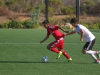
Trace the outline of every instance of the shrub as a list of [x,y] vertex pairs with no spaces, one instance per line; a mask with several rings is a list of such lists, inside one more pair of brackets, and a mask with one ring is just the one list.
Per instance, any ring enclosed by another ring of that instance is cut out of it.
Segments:
[[45,5],[43,4],[39,6],[41,7],[41,11],[44,15],[45,11]]
[[61,25],[64,24],[62,19],[58,18],[55,19],[49,18],[49,22],[53,24],[57,24]]
[[98,26],[100,30],[100,23],[98,23]]
[[66,6],[62,7],[61,12],[64,14],[74,14],[75,12],[75,8],[71,5]]
[[81,24],[83,25],[87,28],[89,29],[89,25],[87,24]]
[[93,1],[95,0],[87,0],[82,3],[80,9],[81,7],[81,13],[82,11],[84,15],[85,12],[87,14],[91,14],[93,10],[93,9],[97,4]]
[[92,24],[94,25],[89,25],[89,29],[99,29],[99,28],[98,24]]
[[39,27],[39,23],[37,22],[33,22],[29,20],[27,20],[23,22],[23,27],[26,28],[38,28]]
[[5,22],[3,25],[3,28],[8,28],[8,26],[9,22]]
[[30,28],[30,25],[29,20],[27,20],[23,22],[24,29],[25,28]]
[[90,24],[92,25],[86,24],[83,23],[82,26],[83,24],[86,28],[91,29],[100,29],[100,23]]
[[18,22],[14,20],[12,20],[12,21],[8,23],[8,28],[22,28],[22,22]]
[[4,25],[0,24],[0,28],[3,28],[3,26]]
[[49,15],[51,16],[55,14],[54,11],[55,10],[51,7],[49,7],[48,11],[49,9]]

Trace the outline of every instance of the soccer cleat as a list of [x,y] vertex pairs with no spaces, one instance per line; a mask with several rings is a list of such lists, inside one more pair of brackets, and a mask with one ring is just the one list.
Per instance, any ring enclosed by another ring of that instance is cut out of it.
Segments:
[[62,54],[61,50],[58,54],[57,58],[56,59],[60,58],[60,57]]
[[100,61],[97,62],[100,63]]
[[100,61],[95,61],[95,63],[100,63]]
[[98,59],[100,59],[100,52],[99,50],[97,55]]
[[68,62],[72,61],[72,58],[71,58],[67,60],[69,61]]

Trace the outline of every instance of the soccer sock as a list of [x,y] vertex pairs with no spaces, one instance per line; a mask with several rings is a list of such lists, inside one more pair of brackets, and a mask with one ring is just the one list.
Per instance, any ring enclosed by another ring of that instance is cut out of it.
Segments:
[[51,48],[50,50],[56,53],[60,53],[58,52],[60,51],[55,48]]
[[67,52],[64,51],[63,54],[67,59],[70,59],[70,57],[67,53]]
[[94,54],[89,55],[97,62],[98,61],[99,61]]
[[97,54],[97,51],[93,51],[89,50],[90,51],[86,51],[86,54]]
[[97,54],[97,51],[93,51],[89,50],[90,51],[86,51],[86,54],[89,54],[95,61],[99,61],[98,60],[94,54]]

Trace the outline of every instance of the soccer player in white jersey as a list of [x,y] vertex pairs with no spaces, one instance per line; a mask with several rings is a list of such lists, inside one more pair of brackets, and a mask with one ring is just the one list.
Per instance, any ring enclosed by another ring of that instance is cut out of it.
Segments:
[[[85,40],[86,42],[84,46],[83,45],[82,53],[84,54],[88,54],[93,58],[96,63],[100,63],[99,58],[100,60],[100,51],[93,51],[92,48],[95,42],[95,36],[84,26],[80,24],[78,24],[78,19],[76,18],[72,18],[70,21],[71,24],[73,24],[71,25],[75,27],[75,29],[69,33],[64,35],[66,36],[71,35],[75,33],[78,33],[80,36],[80,41],[81,41]],[[94,55],[97,54],[98,58]]]

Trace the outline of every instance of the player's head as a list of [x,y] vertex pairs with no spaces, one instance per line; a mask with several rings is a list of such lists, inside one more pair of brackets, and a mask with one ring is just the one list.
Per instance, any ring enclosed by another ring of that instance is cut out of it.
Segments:
[[72,26],[76,27],[78,24],[78,19],[76,18],[72,18],[70,21],[70,22],[72,25]]
[[45,20],[41,23],[43,24],[45,28],[47,28],[49,24],[49,21],[47,20]]

